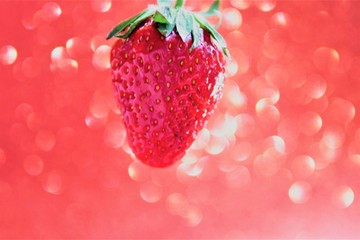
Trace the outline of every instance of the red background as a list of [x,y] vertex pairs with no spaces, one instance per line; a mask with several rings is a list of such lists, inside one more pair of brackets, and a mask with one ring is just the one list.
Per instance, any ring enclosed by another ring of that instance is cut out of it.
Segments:
[[[112,93],[108,57],[110,48],[115,40],[106,41],[105,37],[111,28],[121,21],[142,10],[150,1],[124,1],[95,0],[91,1],[0,1],[0,108],[2,112],[0,118],[0,238],[275,238],[360,237],[358,226],[360,218],[360,128],[358,112],[360,104],[360,3],[356,1],[312,1],[232,0],[222,2],[223,20],[219,30],[227,41],[233,59],[229,63],[223,98],[206,128],[183,160],[168,169],[154,169],[143,165],[134,159],[125,140],[125,131]],[[204,10],[212,1],[188,1],[186,5],[193,10]]]

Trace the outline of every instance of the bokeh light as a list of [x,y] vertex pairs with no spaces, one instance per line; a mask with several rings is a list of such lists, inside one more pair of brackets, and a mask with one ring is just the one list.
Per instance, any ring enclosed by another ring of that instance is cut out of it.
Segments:
[[315,161],[310,156],[304,155],[299,155],[294,158],[291,164],[291,166],[292,174],[293,174],[295,178],[299,178],[302,179],[310,177],[314,172],[315,168]]
[[56,170],[54,170],[47,174],[47,175],[44,180],[43,185],[43,189],[47,192],[51,194],[58,195],[62,193],[63,191],[63,180],[62,175]]
[[232,5],[233,6],[241,10],[249,8],[252,3],[252,1],[250,0],[230,0],[230,1]]
[[277,12],[272,16],[272,20],[273,24],[277,27],[280,27],[285,28],[289,26],[291,22],[290,17],[287,13],[283,12]]
[[272,10],[276,7],[276,2],[278,1],[274,0],[258,0],[254,1],[255,5],[259,8],[258,9],[264,12],[268,12]]
[[162,195],[162,188],[158,186],[157,186],[151,182],[147,182],[143,184],[140,189],[140,194],[143,200],[150,203],[154,203],[159,201],[161,199]]
[[56,139],[54,133],[50,132],[52,131],[42,130],[37,133],[35,137],[35,142],[37,146],[40,150],[45,151],[47,152],[52,150],[54,147],[56,143]]
[[101,13],[109,11],[112,5],[112,1],[110,0],[91,0],[91,5],[94,11],[99,12],[103,12]]
[[240,11],[234,8],[227,8],[223,10],[223,21],[224,27],[225,27],[230,30],[235,30],[239,28],[242,23],[242,17]]
[[303,181],[299,181],[292,184],[288,191],[289,197],[291,201],[297,204],[303,204],[310,200],[311,194],[311,185],[308,183]]
[[105,70],[110,68],[110,52],[111,48],[109,46],[105,45],[100,45],[95,51],[93,58],[93,66],[100,70]]
[[39,175],[43,171],[43,167],[44,165],[43,161],[39,156],[35,155],[28,155],[24,160],[24,168],[26,172],[30,175],[35,176]]
[[308,112],[303,113],[300,117],[298,121],[299,127],[302,133],[303,133],[306,135],[310,136],[315,134],[318,133],[322,126],[322,120],[321,116],[317,113],[312,111],[308,111]]
[[332,196],[332,200],[334,205],[339,208],[347,208],[352,205],[352,204],[354,200],[354,193],[352,189],[350,187],[346,186],[337,186],[333,191]]
[[0,62],[5,65],[10,65],[14,63],[16,61],[17,57],[17,51],[13,46],[9,45],[4,45],[6,46],[1,47],[0,52]]
[[48,2],[43,5],[42,9],[47,11],[50,17],[55,20],[57,18],[62,14],[62,11],[59,5],[55,2]]
[[322,71],[334,71],[337,66],[338,66],[339,62],[339,56],[338,52],[335,49],[326,47],[320,47],[314,51],[313,56],[313,62],[317,69],[321,70]]

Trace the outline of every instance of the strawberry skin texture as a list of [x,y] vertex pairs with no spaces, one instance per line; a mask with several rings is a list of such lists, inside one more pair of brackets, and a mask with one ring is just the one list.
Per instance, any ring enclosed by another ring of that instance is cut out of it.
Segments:
[[136,157],[146,164],[155,167],[167,167],[182,158],[195,139],[198,133],[205,125],[207,120],[213,112],[217,102],[220,98],[224,79],[223,75],[225,62],[223,53],[212,43],[208,32],[203,31],[203,38],[200,44],[190,51],[192,40],[190,35],[184,42],[174,29],[169,36],[165,37],[157,30],[155,22],[151,18],[146,21],[125,40],[119,39],[114,45],[111,52],[111,64],[113,89],[120,109],[127,132],[128,142]]

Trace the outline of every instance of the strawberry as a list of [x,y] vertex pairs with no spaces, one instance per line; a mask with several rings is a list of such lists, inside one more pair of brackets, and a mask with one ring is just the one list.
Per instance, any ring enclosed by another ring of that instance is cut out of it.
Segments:
[[198,133],[205,125],[220,98],[223,84],[225,67],[225,58],[228,54],[224,40],[208,22],[204,17],[218,12],[219,0],[215,1],[207,12],[201,13],[193,13],[181,8],[184,2],[177,0],[174,8],[170,6],[170,1],[162,1],[156,6],[151,5],[148,9],[116,26],[110,33],[107,39],[115,36],[120,38],[113,46],[111,52],[111,64],[113,89],[126,127],[129,145],[137,158],[146,164],[156,167],[167,167],[182,158],[195,139]]

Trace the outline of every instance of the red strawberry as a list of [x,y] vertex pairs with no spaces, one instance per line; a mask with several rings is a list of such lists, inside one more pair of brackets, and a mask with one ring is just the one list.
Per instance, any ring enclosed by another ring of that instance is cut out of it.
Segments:
[[[159,1],[160,6],[152,6],[138,15],[120,24],[109,34],[108,39],[114,36],[122,38],[115,43],[111,52],[111,59],[112,79],[115,95],[119,105],[127,132],[128,142],[136,157],[148,165],[156,167],[164,167],[172,164],[184,156],[185,152],[191,145],[213,111],[215,106],[221,95],[225,62],[224,57],[227,53],[226,46],[222,38],[200,14],[195,14],[182,9],[183,1],[177,1],[174,9],[163,1]],[[217,12],[220,1],[216,1],[205,14],[211,14]]]

